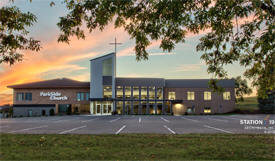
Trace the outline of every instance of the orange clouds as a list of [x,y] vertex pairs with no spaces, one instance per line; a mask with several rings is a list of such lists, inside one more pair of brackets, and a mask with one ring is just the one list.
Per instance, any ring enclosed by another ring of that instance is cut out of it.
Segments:
[[[24,51],[24,60],[12,66],[5,64],[0,64],[0,105],[8,103],[12,103],[12,97],[6,97],[12,94],[12,90],[7,88],[8,85],[25,83],[43,80],[42,75],[51,72],[54,76],[63,77],[67,74],[70,78],[82,81],[87,81],[89,78],[89,66],[82,66],[77,64],[76,61],[82,60],[86,60],[87,62],[92,58],[101,54],[105,54],[110,51],[111,46],[109,46],[109,42],[113,41],[114,37],[114,33],[118,34],[120,41],[124,40],[127,34],[121,29],[114,29],[112,25],[106,26],[105,32],[96,31],[92,34],[86,33],[87,36],[85,40],[79,40],[74,37],[71,40],[69,45],[64,43],[57,43],[57,36],[53,38],[51,42],[44,42],[42,39],[42,47],[41,51],[37,53],[29,51]],[[96,52],[90,52],[95,50],[97,48],[102,48],[106,51]],[[81,71],[75,74],[74,71]],[[104,48],[104,46],[108,46],[108,49]]]

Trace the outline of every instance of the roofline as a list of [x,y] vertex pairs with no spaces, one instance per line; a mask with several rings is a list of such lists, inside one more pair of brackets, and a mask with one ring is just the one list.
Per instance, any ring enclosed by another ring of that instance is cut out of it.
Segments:
[[91,61],[105,57],[116,53],[114,52],[101,56],[91,59],[89,60]]
[[89,86],[63,86],[55,87],[57,86],[47,87],[19,87],[7,86],[7,88],[18,89],[50,89],[55,88],[55,89],[70,88],[90,88],[90,84]]

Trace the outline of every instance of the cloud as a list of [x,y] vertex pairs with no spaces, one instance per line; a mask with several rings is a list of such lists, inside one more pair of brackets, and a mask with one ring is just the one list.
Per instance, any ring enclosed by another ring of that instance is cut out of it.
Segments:
[[11,94],[1,94],[0,97],[0,105],[11,104],[13,99],[13,95]]
[[174,71],[175,72],[188,72],[193,71],[191,72],[198,71],[202,71],[204,66],[206,65],[202,62],[199,63],[193,64],[184,64],[178,65]]
[[[79,40],[73,36],[69,45],[65,43],[57,43],[57,32],[51,41],[45,41],[41,40],[43,44],[42,45],[43,48],[37,53],[30,51],[24,51],[24,60],[14,65],[10,66],[6,64],[0,64],[0,97],[3,98],[5,94],[11,94],[13,90],[7,88],[8,85],[25,83],[44,80],[43,77],[48,74],[54,76],[62,77],[67,76],[75,80],[86,81],[90,78],[86,76],[89,74],[88,65],[87,67],[80,64],[76,64],[76,61],[78,61],[86,59],[87,61],[92,58],[106,53],[98,52],[93,52],[98,48],[102,48],[102,46],[109,46],[108,42],[111,42],[114,37],[114,33],[119,34],[119,40],[125,40],[126,33],[121,29],[115,29],[112,25],[108,25],[104,31],[105,32],[96,31],[91,34],[87,33],[87,36],[85,40]],[[9,98],[10,101],[7,103],[12,103],[12,99]],[[0,104],[2,104],[2,99],[0,99]],[[52,79],[52,77],[46,79]],[[102,49],[109,50],[104,48]]]
[[0,7],[2,7],[8,5],[10,3],[9,0],[1,0],[0,3]]

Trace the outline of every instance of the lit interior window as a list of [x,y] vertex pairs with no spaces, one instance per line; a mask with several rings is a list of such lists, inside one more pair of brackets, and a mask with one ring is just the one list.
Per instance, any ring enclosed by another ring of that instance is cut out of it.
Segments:
[[176,98],[176,93],[174,92],[168,92],[168,99],[171,100],[175,100]]
[[195,92],[187,92],[187,100],[195,100]]
[[204,109],[204,113],[211,113],[211,107],[205,107]]
[[226,100],[230,100],[231,99],[230,92],[224,92],[223,95],[223,99]]
[[112,98],[112,87],[110,86],[104,86],[103,94],[104,98]]
[[211,100],[211,92],[206,91],[205,93],[204,91],[204,100]]

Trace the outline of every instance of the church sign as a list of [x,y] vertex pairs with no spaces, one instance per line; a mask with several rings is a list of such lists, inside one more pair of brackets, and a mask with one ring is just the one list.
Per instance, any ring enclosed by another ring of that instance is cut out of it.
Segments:
[[40,92],[40,96],[45,97],[49,97],[50,100],[58,100],[59,101],[64,100],[68,100],[68,97],[66,96],[61,96],[63,95],[59,92]]

